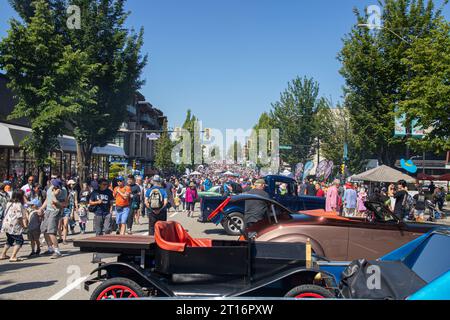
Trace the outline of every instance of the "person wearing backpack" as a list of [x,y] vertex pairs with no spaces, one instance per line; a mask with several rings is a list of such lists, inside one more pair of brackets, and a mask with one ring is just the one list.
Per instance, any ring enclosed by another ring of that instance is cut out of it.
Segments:
[[419,188],[419,193],[417,194],[413,197],[415,201],[414,209],[414,216],[416,221],[419,222],[423,222],[425,221],[424,217],[425,209],[425,205],[426,199],[425,194],[422,188]]
[[153,187],[147,190],[145,197],[145,204],[148,212],[149,222],[149,235],[152,236],[154,235],[154,227],[157,221],[167,221],[167,212],[168,198],[167,193],[165,189],[162,185],[162,181],[161,176],[155,175],[152,181]]
[[403,220],[408,219],[410,211],[413,208],[408,208],[409,204],[408,198],[409,194],[406,189],[407,185],[406,181],[404,180],[400,180],[397,184],[397,190],[394,195],[395,202],[394,213],[400,220]]

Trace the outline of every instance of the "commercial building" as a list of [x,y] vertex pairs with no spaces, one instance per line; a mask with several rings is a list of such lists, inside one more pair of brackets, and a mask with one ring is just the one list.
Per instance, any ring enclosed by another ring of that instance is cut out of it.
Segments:
[[151,103],[146,101],[145,97],[141,93],[136,93],[133,103],[127,106],[127,116],[119,131],[118,135],[112,140],[113,143],[123,148],[126,155],[126,160],[118,158],[113,158],[111,162],[117,162],[127,166],[129,169],[133,169],[143,174],[148,175],[153,173],[155,154],[156,139],[163,129],[164,123],[167,119],[164,115],[162,111],[154,107]]
[[[0,74],[0,180],[11,179],[19,184],[27,175],[34,175],[38,176],[39,172],[33,156],[21,148],[21,143],[31,132],[30,125],[27,119],[8,120],[8,116],[13,110],[16,103],[12,93],[7,87],[8,80],[4,75]],[[76,175],[76,143],[74,138],[69,134],[58,138],[60,147],[50,154],[55,163],[44,170],[47,175],[55,174],[67,177]],[[91,169],[91,173],[97,173],[101,176],[108,176],[110,157],[127,157],[122,147],[113,144],[109,144],[102,148],[94,148]]]

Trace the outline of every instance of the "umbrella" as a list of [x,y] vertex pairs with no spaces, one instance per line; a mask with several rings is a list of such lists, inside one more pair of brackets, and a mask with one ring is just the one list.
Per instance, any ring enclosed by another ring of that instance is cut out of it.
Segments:
[[379,182],[394,183],[400,180],[404,180],[408,183],[415,183],[416,179],[397,170],[387,166],[383,165],[378,167],[362,173],[351,177],[352,181],[360,181],[375,182]]
[[230,171],[228,171],[224,173],[224,175],[229,176],[234,176],[235,174]]
[[197,171],[193,171],[195,172],[190,173],[190,175],[201,175],[201,173]]

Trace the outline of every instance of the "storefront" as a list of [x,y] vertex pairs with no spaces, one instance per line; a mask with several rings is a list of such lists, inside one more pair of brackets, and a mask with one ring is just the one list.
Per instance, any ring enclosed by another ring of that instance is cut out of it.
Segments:
[[[34,159],[32,155],[20,148],[20,142],[31,132],[30,128],[3,123],[0,122],[0,180],[11,179],[19,182],[29,175],[39,176],[39,172]],[[53,165],[45,169],[46,174],[50,175],[54,174],[66,177],[77,175],[76,146],[75,138],[68,136],[59,137],[60,149],[51,153],[51,156],[54,161]],[[122,147],[112,144],[99,148],[95,148],[93,152],[91,168],[91,174],[96,173],[101,177],[108,176],[110,157],[126,157],[125,153]]]

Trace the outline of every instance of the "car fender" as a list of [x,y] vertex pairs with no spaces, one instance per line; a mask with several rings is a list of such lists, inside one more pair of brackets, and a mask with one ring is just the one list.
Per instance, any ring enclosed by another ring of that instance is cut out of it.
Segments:
[[232,206],[228,206],[223,210],[224,215],[227,215],[235,212],[240,213],[244,215],[243,207],[235,205],[230,205]]
[[[286,293],[294,287],[305,284],[312,284],[317,274],[322,274],[323,279],[325,277],[331,281],[334,281],[334,276],[330,273],[321,270],[315,269],[309,269],[302,267],[293,269],[280,273],[268,278],[266,278],[255,283],[250,287],[246,288],[242,291],[230,294],[224,297],[238,297],[243,295],[250,296],[251,293],[278,282],[292,282],[292,287],[286,287]],[[301,282],[295,282],[299,280],[297,279],[302,279]]]
[[167,288],[165,284],[155,277],[150,275],[148,276],[144,274],[142,269],[133,265],[127,263],[119,262],[109,263],[103,264],[91,272],[91,276],[96,273],[100,275],[102,271],[106,271],[109,278],[120,277],[127,278],[134,281],[143,287],[153,287],[157,289],[161,292],[167,297],[171,297],[176,296],[171,290]]
[[326,257],[326,255],[325,251],[319,241],[307,235],[303,234],[294,233],[290,233],[288,234],[284,234],[280,236],[272,238],[270,238],[270,234],[265,234],[261,239],[257,239],[257,241],[278,242],[284,242],[293,243],[297,242],[302,243],[306,243],[309,238],[311,245],[311,246],[315,254],[322,257]]

